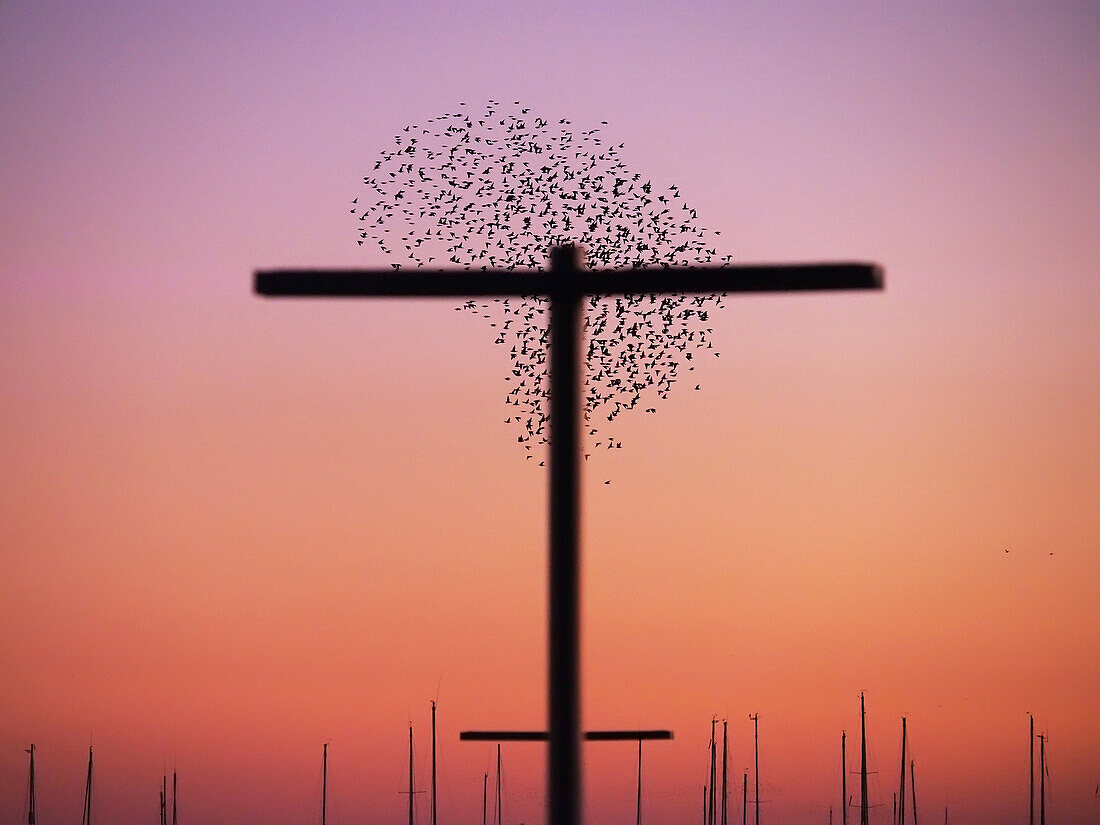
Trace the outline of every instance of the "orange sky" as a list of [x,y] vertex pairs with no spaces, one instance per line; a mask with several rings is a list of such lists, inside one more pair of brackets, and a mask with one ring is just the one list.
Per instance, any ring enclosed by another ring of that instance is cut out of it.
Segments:
[[[14,34],[0,64],[14,91],[4,104],[0,273],[0,818],[23,818],[27,744],[38,744],[40,825],[78,817],[88,741],[96,746],[98,822],[153,822],[161,772],[179,770],[184,824],[318,821],[321,743],[330,744],[331,822],[379,824],[404,817],[408,723],[417,729],[417,782],[427,787],[429,700],[440,702],[440,820],[476,824],[492,746],[458,742],[459,729],[542,726],[545,694],[545,471],[525,459],[504,419],[507,359],[485,324],[445,302],[271,302],[251,295],[251,270],[274,265],[384,265],[380,252],[358,248],[345,208],[365,167],[403,125],[495,95],[603,127],[656,182],[676,183],[738,260],[871,259],[887,268],[884,294],[735,297],[713,319],[719,351],[651,415],[621,420],[622,451],[599,453],[584,467],[584,714],[589,727],[669,727],[677,738],[645,748],[646,823],[698,822],[712,716],[730,719],[734,786],[751,763],[751,713],[760,712],[762,823],[840,822],[839,731],[848,730],[850,769],[858,769],[859,693],[866,690],[875,824],[885,823],[897,778],[900,716],[907,716],[922,821],[1025,822],[1028,712],[1049,738],[1051,822],[1086,824],[1100,811],[1100,585],[1100,317],[1097,15],[1084,6],[982,12],[946,3],[923,11],[802,9],[796,4],[576,10],[571,39],[559,34],[564,7],[313,6],[268,13],[215,8],[95,10],[48,4],[4,13]],[[588,822],[601,825],[633,816],[636,753],[629,744],[586,746]],[[505,746],[505,825],[544,822],[542,745]],[[414,48],[425,60],[395,76],[391,66]]]

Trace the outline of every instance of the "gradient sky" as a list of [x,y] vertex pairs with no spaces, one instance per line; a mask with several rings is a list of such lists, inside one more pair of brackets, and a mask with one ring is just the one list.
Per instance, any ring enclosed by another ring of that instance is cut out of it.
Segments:
[[[887,291],[871,295],[736,297],[712,320],[722,356],[698,368],[699,393],[681,385],[655,414],[622,422],[622,448],[585,465],[584,710],[588,727],[671,727],[676,740],[647,747],[645,821],[651,825],[698,822],[712,716],[729,717],[734,784],[751,763],[751,712],[760,713],[762,823],[839,823],[841,729],[857,770],[860,690],[867,691],[874,824],[889,822],[903,715],[907,716],[922,822],[1025,823],[1027,808],[1027,713],[1049,737],[1049,821],[1085,825],[1100,815],[1100,172],[1100,16],[1094,3],[491,3],[39,3],[0,7],[0,820],[20,821],[29,742],[38,743],[39,825],[78,820],[87,744],[96,745],[98,822],[154,823],[161,772],[179,770],[183,825],[318,822],[321,742],[330,741],[331,823],[390,825],[404,816],[407,724],[416,726],[418,782],[427,787],[429,699],[440,702],[440,822],[476,825],[492,746],[457,742],[459,729],[542,726],[545,696],[545,470],[526,462],[505,419],[506,358],[486,325],[447,302],[270,302],[251,295],[254,268],[292,265],[385,265],[381,251],[360,246],[348,205],[369,165],[403,126],[491,98],[521,101],[536,112],[602,128],[629,165],[663,186],[675,183],[737,261],[867,259],[886,266]],[[588,823],[610,825],[633,817],[634,752],[629,745],[586,746]],[[542,745],[505,747],[505,825],[544,823]]]

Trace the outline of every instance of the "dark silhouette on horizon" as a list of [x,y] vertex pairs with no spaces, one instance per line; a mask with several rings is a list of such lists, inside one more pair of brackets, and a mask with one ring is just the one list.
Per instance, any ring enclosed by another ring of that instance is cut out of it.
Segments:
[[301,270],[258,272],[255,276],[255,291],[264,296],[359,297],[443,297],[543,295],[549,297],[550,458],[549,547],[549,653],[548,670],[549,723],[548,796],[551,825],[580,824],[581,777],[580,751],[580,609],[579,486],[582,457],[581,346],[581,305],[588,296],[648,293],[764,292],[851,289],[882,289],[882,272],[876,265],[855,263],[759,266],[713,266],[587,270],[578,247],[567,245],[551,249],[549,271],[487,271]]

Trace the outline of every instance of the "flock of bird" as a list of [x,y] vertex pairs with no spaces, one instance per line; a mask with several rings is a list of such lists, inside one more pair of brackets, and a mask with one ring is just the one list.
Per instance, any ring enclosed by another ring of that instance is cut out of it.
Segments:
[[[402,256],[393,266],[455,266],[472,269],[541,269],[551,247],[569,243],[583,247],[587,266],[623,268],[729,262],[729,255],[719,259],[712,232],[702,227],[675,185],[658,191],[650,180],[628,169],[619,156],[624,144],[605,144],[598,128],[581,130],[565,118],[552,122],[515,103],[490,102],[477,114],[460,103],[460,111],[405,127],[362,179],[368,193],[354,198],[351,211],[358,223],[359,245],[375,240],[386,254]],[[611,297],[593,296],[586,311],[587,367],[585,382],[585,416],[588,436],[598,436],[592,421],[601,417],[612,423],[621,413],[636,408],[655,413],[654,398],[665,398],[682,374],[694,370],[693,356],[714,351],[707,314],[721,304],[722,294],[697,296],[640,294]],[[509,347],[510,367],[507,403],[516,408],[505,422],[517,426],[518,440],[527,449],[548,441],[547,306],[545,299],[535,298],[468,301],[455,309],[477,313],[489,321],[497,344]],[[604,433],[592,446],[611,449],[621,447],[621,440]]]

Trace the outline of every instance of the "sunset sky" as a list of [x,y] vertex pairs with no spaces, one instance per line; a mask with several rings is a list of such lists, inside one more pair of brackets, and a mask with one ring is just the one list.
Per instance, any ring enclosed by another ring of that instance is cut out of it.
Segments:
[[[887,825],[898,779],[901,716],[907,717],[921,823],[1026,824],[1029,712],[1048,739],[1048,823],[1100,822],[1100,13],[1095,3],[485,2],[481,3],[5,3],[0,13],[0,822],[26,822],[27,745],[37,744],[39,825],[79,822],[88,744],[96,751],[95,823],[154,825],[162,773],[179,771],[181,825],[309,825],[320,821],[321,744],[329,741],[331,825],[400,825],[406,814],[408,724],[415,726],[417,788],[428,788],[430,700],[439,702],[439,825],[480,825],[483,773],[496,770],[493,745],[458,742],[464,728],[542,728],[545,716],[547,478],[505,425],[508,359],[486,322],[444,301],[269,301],[252,294],[253,270],[281,266],[387,266],[387,256],[359,238],[349,206],[370,166],[404,126],[494,98],[602,131],[632,169],[681,191],[735,261],[869,260],[885,266],[884,293],[731,297],[711,319],[718,350],[650,414],[621,419],[622,450],[597,452],[584,468],[583,712],[587,728],[671,728],[675,740],[645,746],[645,825],[698,824],[712,718],[729,719],[733,821],[739,822],[743,771],[753,794],[751,713],[760,713],[761,825],[840,824],[840,731],[847,730],[849,771],[858,771],[860,691],[867,694],[873,825]],[[635,751],[631,744],[585,745],[586,823],[620,825],[634,819]],[[544,825],[544,745],[504,746],[504,825]],[[427,795],[416,795],[418,823],[428,824]]]

